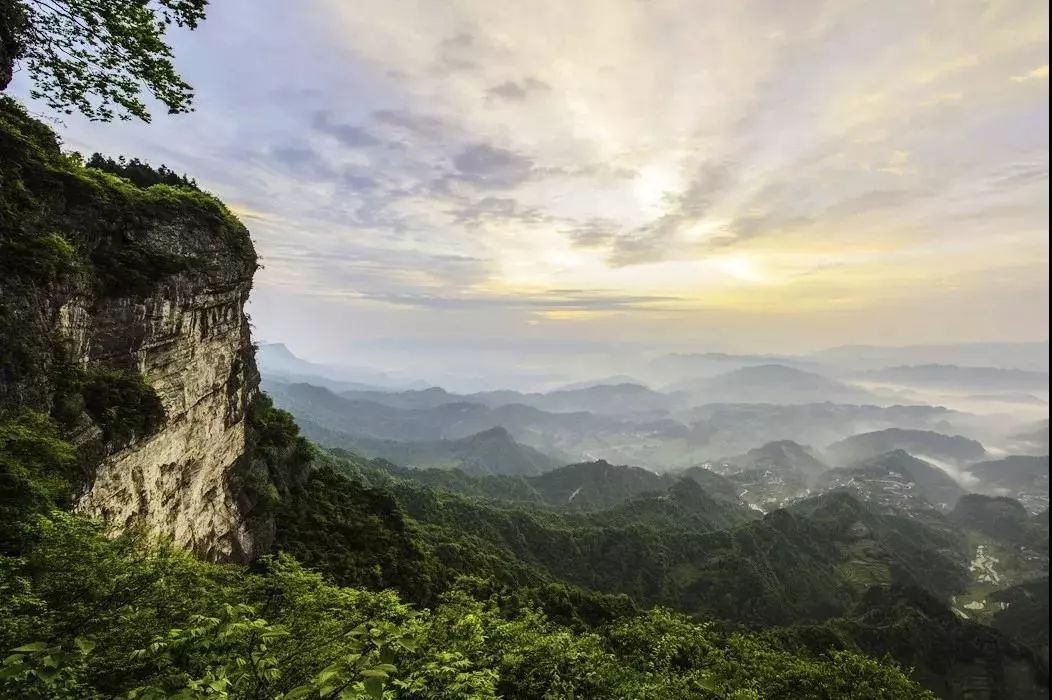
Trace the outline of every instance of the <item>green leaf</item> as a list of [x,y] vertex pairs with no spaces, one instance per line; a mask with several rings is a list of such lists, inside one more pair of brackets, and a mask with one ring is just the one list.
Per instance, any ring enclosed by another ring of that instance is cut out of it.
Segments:
[[366,678],[387,679],[389,675],[388,673],[382,670],[376,669],[367,669],[362,671],[361,670],[361,675]]
[[341,665],[339,663],[335,663],[328,666],[318,673],[316,677],[317,684],[324,684],[340,672]]
[[373,700],[382,700],[384,684],[383,680],[376,678],[367,678],[364,683],[365,690]]
[[49,647],[46,642],[33,642],[13,649],[14,652],[38,652],[43,651]]

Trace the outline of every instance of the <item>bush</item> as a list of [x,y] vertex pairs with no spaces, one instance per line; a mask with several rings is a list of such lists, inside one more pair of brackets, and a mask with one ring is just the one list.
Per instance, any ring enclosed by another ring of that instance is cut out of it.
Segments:
[[86,167],[104,171],[124,178],[141,188],[145,188],[159,184],[200,191],[195,181],[185,175],[179,175],[163,164],[159,168],[155,168],[147,163],[141,161],[137,158],[127,159],[123,156],[119,156],[116,160],[96,152],[85,163]]
[[104,441],[112,447],[121,447],[151,434],[165,421],[165,414],[163,406],[155,391],[140,374],[104,369],[93,369],[82,373],[81,386],[85,409],[102,431]]
[[[809,656],[784,651],[754,636],[724,634],[664,609],[630,617],[591,633],[576,633],[533,610],[509,614],[461,589],[450,591],[431,612],[406,606],[394,593],[335,587],[286,556],[264,559],[253,573],[237,566],[205,564],[163,545],[132,536],[107,539],[99,526],[69,514],[55,513],[31,523],[28,551],[20,558],[0,558],[0,648],[11,650],[7,670],[0,669],[0,694],[12,697],[48,697],[56,688],[75,697],[300,698],[334,697],[421,700],[520,698],[658,699],[783,698],[929,698],[896,667],[850,653]],[[54,649],[50,668],[40,655]]]
[[47,511],[56,506],[68,505],[70,496],[69,471],[74,467],[76,454],[72,445],[60,439],[56,428],[44,414],[24,410],[0,414],[0,552],[9,553],[20,550],[21,538],[20,525],[33,514]]

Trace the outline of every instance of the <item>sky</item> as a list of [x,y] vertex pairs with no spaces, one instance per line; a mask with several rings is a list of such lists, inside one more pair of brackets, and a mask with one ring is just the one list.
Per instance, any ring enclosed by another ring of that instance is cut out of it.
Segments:
[[[215,3],[199,30],[174,36],[177,66],[196,90],[196,112],[139,123],[94,124],[69,116],[57,128],[69,148],[141,157],[188,173],[227,202],[251,230],[262,259],[250,310],[258,339],[283,342],[310,359],[408,366],[431,358],[471,365],[480,349],[513,365],[532,353],[592,355],[620,349],[800,352],[847,343],[895,344],[1039,340],[1048,338],[1048,4],[1031,0],[896,2],[585,0],[563,1],[227,0]],[[22,75],[13,90],[27,92]]]

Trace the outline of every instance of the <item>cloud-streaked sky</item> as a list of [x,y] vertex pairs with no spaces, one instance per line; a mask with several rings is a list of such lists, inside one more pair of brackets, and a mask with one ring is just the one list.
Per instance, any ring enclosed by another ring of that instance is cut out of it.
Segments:
[[197,112],[184,117],[157,115],[153,124],[95,125],[69,118],[61,131],[70,148],[136,155],[188,172],[231,204],[252,231],[264,261],[251,309],[258,334],[320,359],[339,359],[374,341],[632,342],[661,347],[784,352],[854,342],[901,344],[971,340],[1046,339],[1048,331],[1048,4],[1031,0],[885,2],[585,0],[571,2],[459,1],[224,0],[213,5],[201,30],[177,37],[177,64],[197,90]]

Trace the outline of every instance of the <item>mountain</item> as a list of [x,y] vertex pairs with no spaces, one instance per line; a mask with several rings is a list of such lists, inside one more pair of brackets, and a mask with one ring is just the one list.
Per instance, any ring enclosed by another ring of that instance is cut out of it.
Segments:
[[998,607],[992,618],[991,626],[1037,651],[1046,665],[1049,661],[1049,577],[1039,579],[994,592],[991,596],[992,602]]
[[603,460],[574,464],[547,472],[529,480],[530,485],[537,490],[544,502],[582,509],[592,509],[610,507],[645,492],[665,490],[669,485],[666,478],[648,470],[636,467],[613,465]]
[[967,467],[967,474],[978,481],[977,489],[995,495],[1009,495],[1021,501],[1031,513],[1035,513],[1048,508],[1049,488],[1049,456],[1036,457],[1015,455],[1000,459],[980,462]]
[[732,485],[738,499],[746,503],[755,510],[769,512],[811,494],[810,486],[818,475],[827,470],[828,466],[817,459],[809,448],[789,440],[783,440],[769,443],[740,455],[706,463],[705,466],[726,478]]
[[[499,426],[459,439],[416,442],[401,442],[343,436],[329,432],[322,441],[327,445],[349,449],[369,458],[379,458],[410,467],[421,468],[459,469],[471,475],[497,475],[522,476],[539,474],[558,467],[557,461],[530,447],[517,443],[505,429]],[[308,428],[306,435],[314,437]]]
[[379,403],[345,398],[325,388],[303,383],[285,384],[274,382],[264,382],[264,388],[274,397],[275,403],[303,421],[350,436],[407,442],[462,438],[502,424],[492,410],[479,404],[463,403],[447,403],[425,408],[398,408]]
[[[911,675],[939,697],[954,700],[971,697],[1040,700],[1047,695],[1046,664],[1038,652],[1011,638],[1015,636],[961,617],[928,592],[913,586],[872,587],[853,610],[845,616],[827,620],[818,625],[804,624],[772,632],[784,643],[808,647],[817,654],[834,639],[877,656],[885,649],[894,649],[897,662],[914,670]],[[1029,620],[1032,638],[1040,639],[1041,624]],[[1015,632],[1015,619],[1007,624]],[[1032,614],[1039,609],[1035,606],[1028,608]]]
[[701,461],[744,452],[759,444],[780,440],[792,440],[800,444],[825,445],[859,433],[887,428],[924,429],[942,432],[959,432],[975,423],[975,416],[940,407],[924,406],[873,406],[824,403],[795,405],[749,404],[710,404],[693,408],[682,417],[691,426],[690,442],[696,449]]
[[927,364],[925,365],[907,365],[868,371],[860,375],[868,381],[875,381],[916,386],[927,386],[951,389],[1009,391],[1048,391],[1049,377],[1048,372],[1043,372],[993,367],[975,367],[940,364]]
[[[563,463],[604,459],[612,463],[629,463],[660,471],[682,469],[730,454],[742,452],[764,442],[785,439],[801,442],[805,437],[813,444],[827,444],[866,429],[895,426],[951,430],[972,425],[978,418],[944,408],[921,406],[865,406],[824,403],[799,405],[717,404],[686,410],[634,412],[632,395],[675,403],[680,397],[630,388],[605,386],[575,394],[574,401],[620,405],[616,412],[562,411],[546,410],[515,401],[537,400],[546,396],[507,391],[482,394],[454,394],[437,387],[402,392],[352,391],[322,396],[319,386],[264,380],[263,385],[279,407],[293,412],[307,433],[326,445],[347,445],[346,437],[414,442],[461,438],[497,426],[505,427],[517,442],[533,447]],[[571,404],[547,403],[554,408],[565,409]],[[321,429],[340,433],[330,439]]]
[[[367,400],[353,400],[318,386],[264,381],[263,386],[273,397],[276,405],[294,414],[307,432],[326,444],[342,444],[338,440],[362,438],[411,442],[458,439],[496,427],[504,427],[516,441],[534,448],[564,463],[603,458],[612,461],[639,463],[635,457],[644,457],[646,466],[667,466],[671,462],[693,460],[690,446],[685,444],[687,427],[678,421],[664,416],[633,417],[585,412],[551,412],[516,403],[488,406],[477,402],[459,401],[418,408],[401,408]],[[326,436],[323,431],[333,431],[334,436]]]
[[816,373],[780,364],[767,364],[747,367],[716,376],[673,385],[668,388],[688,393],[699,403],[746,403],[801,404],[825,402],[856,404],[875,403],[877,398],[867,391],[824,376]]
[[677,398],[653,391],[643,385],[631,383],[615,384],[593,384],[579,388],[558,390],[546,393],[525,393],[508,390],[491,391],[468,394],[453,394],[439,387],[416,390],[395,392],[380,390],[351,390],[339,392],[341,396],[352,401],[365,401],[397,408],[433,408],[450,403],[472,403],[494,408],[510,405],[522,405],[550,412],[590,412],[600,414],[643,413],[666,410],[676,404]]
[[389,391],[374,389],[357,389],[343,390],[338,392],[341,397],[350,401],[374,403],[394,408],[407,409],[429,409],[452,403],[471,403],[468,396],[453,394],[440,387],[427,387],[429,388],[403,391]]
[[774,364],[812,371],[821,369],[820,364],[807,358],[783,355],[709,353],[674,353],[658,357],[650,363],[647,373],[665,382],[681,381],[687,378],[695,378],[710,377],[753,366]]
[[[903,450],[895,450],[859,462],[849,467],[832,470],[821,476],[820,485],[823,489],[846,488],[856,491],[866,500],[908,511],[920,511],[929,505],[943,511],[949,511],[966,492],[958,483],[945,472],[931,464],[915,457]],[[918,498],[923,499],[923,503],[917,503]]]
[[714,499],[730,503],[742,503],[739,494],[742,489],[736,482],[707,468],[696,466],[679,472],[679,476],[694,480]]
[[1047,455],[1049,451],[1049,421],[1047,419],[1009,436],[1007,447],[1012,454],[1025,455]]
[[604,385],[619,385],[624,384],[645,385],[645,383],[636,378],[629,375],[620,374],[595,379],[578,381],[565,384],[556,388],[559,391],[571,391],[591,388],[592,387]]
[[740,456],[727,458],[723,461],[744,469],[759,469],[798,474],[806,479],[813,479],[830,468],[817,458],[811,449],[790,440],[782,440],[767,443],[760,447],[752,449]]
[[937,364],[1015,369],[1048,373],[1049,369],[1049,345],[1047,340],[1042,342],[997,342],[936,345],[896,346],[853,345],[832,348],[811,354],[810,358],[816,361],[858,370],[877,369],[893,366]]
[[739,503],[713,497],[694,479],[684,477],[675,480],[666,491],[640,494],[595,515],[593,520],[614,525],[635,522],[669,531],[680,530],[703,532],[726,529],[756,520],[759,516]]
[[844,466],[888,452],[902,450],[927,460],[937,460],[955,463],[969,463],[983,458],[987,453],[980,442],[957,435],[946,435],[932,431],[891,428],[851,436],[827,446],[823,451],[832,463]]
[[304,382],[326,387],[334,391],[355,390],[400,389],[415,388],[419,381],[398,379],[372,369],[311,362],[297,356],[283,343],[260,343],[257,348],[256,361],[264,379],[291,382]]
[[[1006,542],[1016,546],[1042,542],[1042,526],[1036,523],[1018,501],[1005,497],[993,497],[977,494],[968,494],[961,497],[950,515],[950,520],[960,526]],[[1044,528],[1044,537],[1047,545],[1047,528]]]
[[551,412],[590,412],[598,414],[629,414],[665,411],[677,404],[678,398],[654,391],[639,383],[619,383],[615,384],[593,384],[578,388],[561,389],[545,393],[524,393],[509,391],[482,392],[465,396],[464,400],[481,403],[493,407],[511,404],[520,404]]

